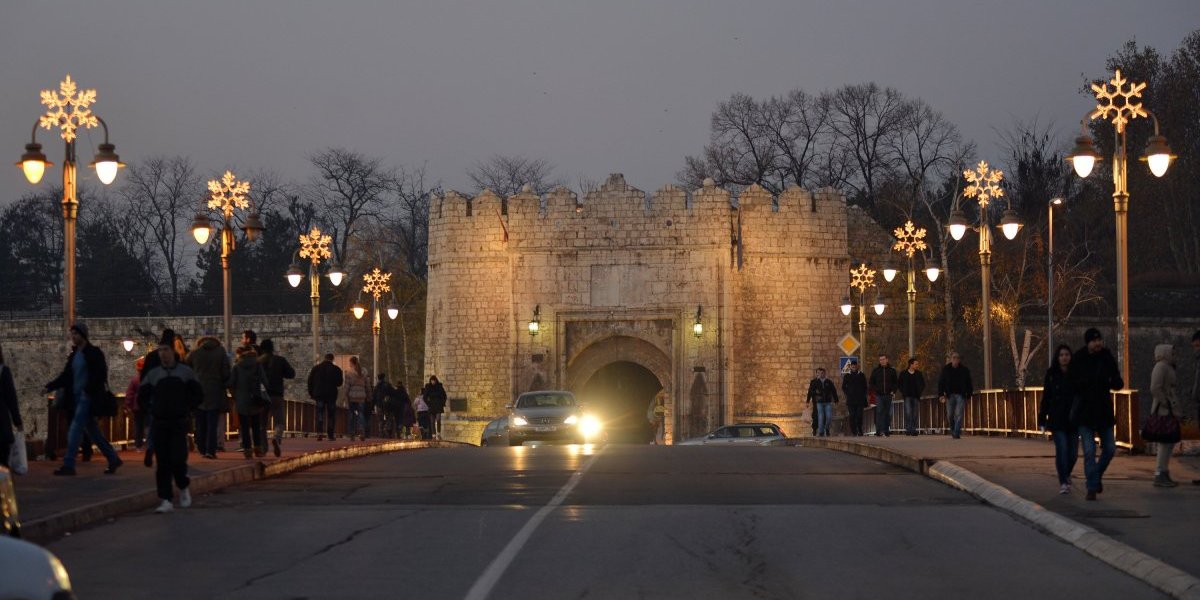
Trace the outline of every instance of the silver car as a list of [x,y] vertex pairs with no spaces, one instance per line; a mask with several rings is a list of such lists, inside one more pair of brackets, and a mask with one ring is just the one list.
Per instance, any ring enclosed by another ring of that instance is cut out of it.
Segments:
[[776,425],[769,423],[741,423],[719,427],[702,437],[694,438],[682,441],[677,445],[778,445],[788,438]]
[[505,406],[509,410],[507,438],[509,446],[520,446],[526,441],[562,441],[574,443],[585,443],[597,437],[600,429],[599,421],[584,412],[572,393],[565,391],[538,391],[524,393],[512,404]]

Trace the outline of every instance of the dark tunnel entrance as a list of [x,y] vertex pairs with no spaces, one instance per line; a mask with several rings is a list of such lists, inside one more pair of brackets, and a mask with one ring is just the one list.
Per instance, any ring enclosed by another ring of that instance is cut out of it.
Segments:
[[654,437],[651,408],[656,396],[663,388],[657,377],[648,369],[636,363],[625,361],[617,361],[609,364],[596,371],[585,384],[580,394],[580,400],[586,404],[586,411],[598,417],[603,423],[609,441],[615,443],[647,444],[653,441]]

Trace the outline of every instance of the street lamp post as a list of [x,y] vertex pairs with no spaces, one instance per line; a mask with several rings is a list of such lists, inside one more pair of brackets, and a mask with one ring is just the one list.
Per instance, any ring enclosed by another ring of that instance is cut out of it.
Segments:
[[[309,259],[309,275],[311,291],[310,295],[312,310],[312,351],[314,364],[320,361],[319,340],[319,311],[320,299],[319,286],[320,282],[319,263],[324,259],[332,259],[330,248],[332,237],[323,233],[315,227],[307,234],[300,234],[298,256],[302,259]],[[292,263],[285,277],[293,288],[298,287],[304,276],[298,264]],[[340,285],[345,273],[331,260],[328,275],[331,282],[335,287]]]
[[[999,185],[1003,177],[1002,171],[990,169],[986,161],[980,161],[976,169],[964,171],[964,177],[969,184],[964,190],[964,196],[976,199],[979,205],[979,253],[981,266],[983,350],[984,368],[984,388],[992,388],[991,322],[990,313],[991,271],[991,249],[992,241],[988,206],[992,199],[1003,197],[1005,192]],[[1014,239],[1022,226],[1017,214],[1012,208],[1010,203],[1001,220],[1000,227],[1007,239]],[[949,224],[951,235],[956,240],[961,240],[969,224],[959,208],[952,212]]]
[[1055,363],[1055,353],[1053,341],[1054,274],[1053,267],[1054,237],[1053,217],[1054,213],[1054,207],[1062,204],[1065,200],[1060,197],[1054,197],[1047,203],[1048,217],[1048,250],[1047,254],[1048,280],[1047,308],[1048,316],[1047,347],[1049,362],[1052,367]]
[[107,124],[89,108],[96,100],[96,89],[79,90],[69,74],[60,84],[59,90],[42,90],[39,98],[48,109],[33,126],[31,140],[17,165],[21,167],[28,181],[35,185],[40,182],[47,166],[51,166],[36,139],[38,126],[47,129],[60,127],[60,137],[65,141],[65,154],[63,164],[63,193],[61,204],[64,221],[64,290],[63,299],[65,328],[69,329],[75,318],[75,239],[79,204],[77,192],[76,145],[78,127],[91,128],[101,125],[105,133],[105,138],[91,164],[96,170],[98,179],[105,185],[112,184],[120,167],[124,167],[115,151],[115,146],[109,142]]
[[[876,271],[865,264],[861,264],[850,270],[851,280],[850,284],[851,288],[857,289],[859,294],[859,319],[858,323],[860,338],[860,362],[865,368],[868,354],[867,345],[867,321],[865,292],[869,288],[875,286]],[[850,296],[845,296],[840,307],[843,316],[849,316],[853,308]],[[880,316],[884,313],[886,306],[882,301],[881,297],[877,295],[873,307],[876,314]]]
[[[392,273],[384,273],[377,267],[371,272],[363,275],[365,283],[361,291],[373,297],[372,310],[373,314],[372,331],[372,346],[373,350],[372,369],[372,377],[377,376],[379,372],[378,364],[379,358],[379,337],[381,329],[381,322],[380,301],[384,294],[388,294],[392,291],[389,283]],[[356,319],[362,319],[367,310],[359,301],[352,306],[352,312]],[[389,305],[386,309],[389,319],[393,320],[397,318],[399,310],[394,303]]]
[[236,246],[234,227],[235,208],[250,211],[241,225],[248,241],[254,242],[264,229],[257,212],[253,211],[248,195],[250,187],[249,182],[238,181],[232,172],[226,171],[220,181],[212,180],[207,183],[210,194],[205,208],[198,213],[193,221],[192,232],[195,239],[202,246],[207,243],[213,234],[214,226],[204,210],[218,210],[222,217],[220,234],[222,242],[221,262],[223,277],[223,311],[224,341],[226,353],[232,350],[232,311],[230,257]]
[[[897,227],[892,233],[897,239],[892,249],[906,255],[908,261],[907,284],[908,326],[908,355],[910,359],[915,357],[915,313],[916,297],[914,256],[917,251],[923,251],[928,248],[924,240],[927,234],[926,228],[917,228],[910,219],[903,227]],[[940,273],[940,269],[933,267],[925,269],[926,276],[931,282],[936,280]],[[891,282],[897,274],[896,270],[890,267],[884,267],[883,272],[886,281]]]
[[1095,151],[1093,142],[1086,130],[1086,122],[1098,118],[1112,122],[1115,132],[1113,159],[1114,205],[1117,253],[1118,357],[1124,379],[1128,383],[1130,376],[1128,283],[1128,234],[1127,223],[1129,200],[1127,180],[1126,126],[1130,120],[1140,117],[1153,119],[1154,135],[1149,138],[1144,158],[1154,176],[1161,177],[1165,174],[1174,156],[1160,132],[1157,117],[1145,109],[1140,99],[1147,83],[1128,82],[1117,68],[1112,79],[1102,85],[1094,83],[1090,86],[1098,102],[1096,107],[1081,122],[1081,136],[1076,139],[1076,145],[1069,157],[1077,174],[1082,178],[1086,178],[1100,157]]

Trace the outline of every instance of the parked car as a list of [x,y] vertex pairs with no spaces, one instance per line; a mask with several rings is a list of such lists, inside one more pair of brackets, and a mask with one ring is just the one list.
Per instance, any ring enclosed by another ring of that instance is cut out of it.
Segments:
[[703,436],[682,441],[677,445],[774,445],[781,444],[787,437],[778,426],[770,423],[741,423],[733,425],[722,426]]
[[0,466],[0,600],[72,600],[76,598],[72,591],[67,571],[57,557],[41,547],[20,539],[20,522],[17,502],[10,472],[7,468]]
[[598,419],[586,413],[570,391],[538,391],[521,394],[514,403],[506,406],[509,411],[507,436],[509,446],[520,446],[526,441],[563,441],[575,443],[583,443],[597,439],[602,428]]
[[509,417],[505,416],[491,421],[486,425],[482,433],[480,443],[481,446],[508,446],[508,431]]

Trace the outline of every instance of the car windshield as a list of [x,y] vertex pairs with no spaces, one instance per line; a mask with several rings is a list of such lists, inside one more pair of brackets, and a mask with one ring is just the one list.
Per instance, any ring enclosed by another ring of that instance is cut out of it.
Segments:
[[558,393],[547,393],[545,394],[534,394],[524,395],[519,398],[516,405],[517,408],[541,408],[564,407],[571,407],[575,406],[575,400],[571,395]]

